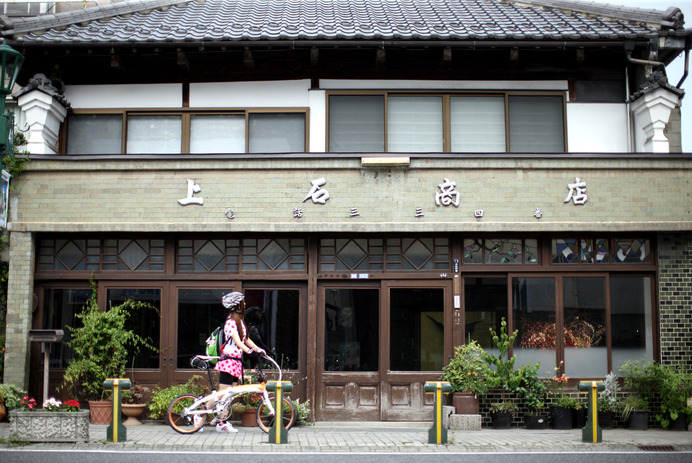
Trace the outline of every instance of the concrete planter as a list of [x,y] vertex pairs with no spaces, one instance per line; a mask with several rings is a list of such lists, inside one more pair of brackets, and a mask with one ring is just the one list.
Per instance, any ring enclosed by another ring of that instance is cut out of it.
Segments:
[[81,410],[77,412],[59,411],[46,411],[42,410],[32,411],[10,410],[10,436],[16,439],[31,442],[89,442],[89,410]]

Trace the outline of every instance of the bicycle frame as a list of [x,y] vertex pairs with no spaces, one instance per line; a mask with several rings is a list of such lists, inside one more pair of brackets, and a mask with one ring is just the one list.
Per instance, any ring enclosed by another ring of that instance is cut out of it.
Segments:
[[[233,398],[239,396],[252,393],[261,393],[264,404],[269,408],[270,415],[275,415],[275,410],[269,396],[266,386],[266,382],[239,385],[230,387],[219,391],[215,391],[213,378],[208,361],[220,358],[217,356],[197,355],[190,361],[194,365],[195,359],[202,360],[206,366],[212,389],[212,393],[197,400],[188,407],[184,408],[182,414],[183,416],[202,415],[210,414],[214,417],[211,423],[215,423],[217,419],[215,415],[215,406],[210,409],[205,408],[201,409],[195,409],[203,404],[211,403],[215,405],[218,403],[222,403],[225,408],[229,407]],[[281,382],[282,378],[282,374],[281,369],[274,359],[266,355],[261,356],[274,365],[278,372],[278,381]],[[260,363],[260,374],[262,369]]]

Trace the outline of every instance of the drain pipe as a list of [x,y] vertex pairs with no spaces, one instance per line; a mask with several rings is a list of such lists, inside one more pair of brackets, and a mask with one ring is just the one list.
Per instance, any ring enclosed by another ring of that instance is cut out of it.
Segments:
[[689,56],[690,48],[686,45],[685,51],[685,55],[684,72],[680,80],[676,86],[676,88],[680,89],[682,84],[686,79],[688,75],[689,69]]

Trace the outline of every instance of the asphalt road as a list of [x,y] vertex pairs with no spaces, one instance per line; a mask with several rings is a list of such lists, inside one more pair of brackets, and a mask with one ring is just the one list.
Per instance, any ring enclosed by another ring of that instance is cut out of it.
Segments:
[[32,450],[34,449],[0,449],[0,460],[4,463],[186,463],[214,463],[246,460],[247,463],[322,463],[328,460],[331,463],[399,463],[406,462],[429,463],[448,463],[452,462],[475,463],[552,463],[558,461],[562,463],[649,463],[654,462],[677,463],[689,463],[692,459],[692,452],[636,452],[555,453],[543,452],[538,453],[518,452],[511,453],[497,452],[487,453],[471,452],[398,453],[320,452],[282,452],[278,451],[262,453],[254,452],[186,452],[174,453],[170,452],[121,450],[116,452],[102,451]]

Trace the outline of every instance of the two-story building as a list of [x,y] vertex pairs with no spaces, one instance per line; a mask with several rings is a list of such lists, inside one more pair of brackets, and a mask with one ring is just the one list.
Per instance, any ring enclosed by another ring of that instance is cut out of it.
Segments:
[[[134,323],[160,347],[160,354],[143,353],[135,360],[134,373],[139,383],[166,386],[191,376],[189,361],[225,314],[219,300],[229,290],[244,291],[249,305],[262,308],[261,333],[290,374],[295,396],[312,401],[316,419],[413,420],[427,417],[423,382],[437,379],[455,346],[473,339],[492,351],[489,328],[498,329],[502,317],[520,334],[513,348],[518,363],[539,362],[545,377],[562,361],[570,378],[601,378],[627,360],[648,359],[691,366],[692,157],[681,152],[680,83],[667,80],[665,66],[692,47],[680,9],[644,10],[588,2],[551,0],[144,0],[27,18],[1,18],[0,35],[25,56],[16,97],[32,159],[13,183],[8,221],[10,270],[4,379],[39,392],[43,386],[40,346],[29,342],[29,329],[71,326],[95,282],[103,309],[132,297],[157,305],[160,314],[135,315]],[[57,385],[70,353],[63,343],[51,351],[51,390]]]

